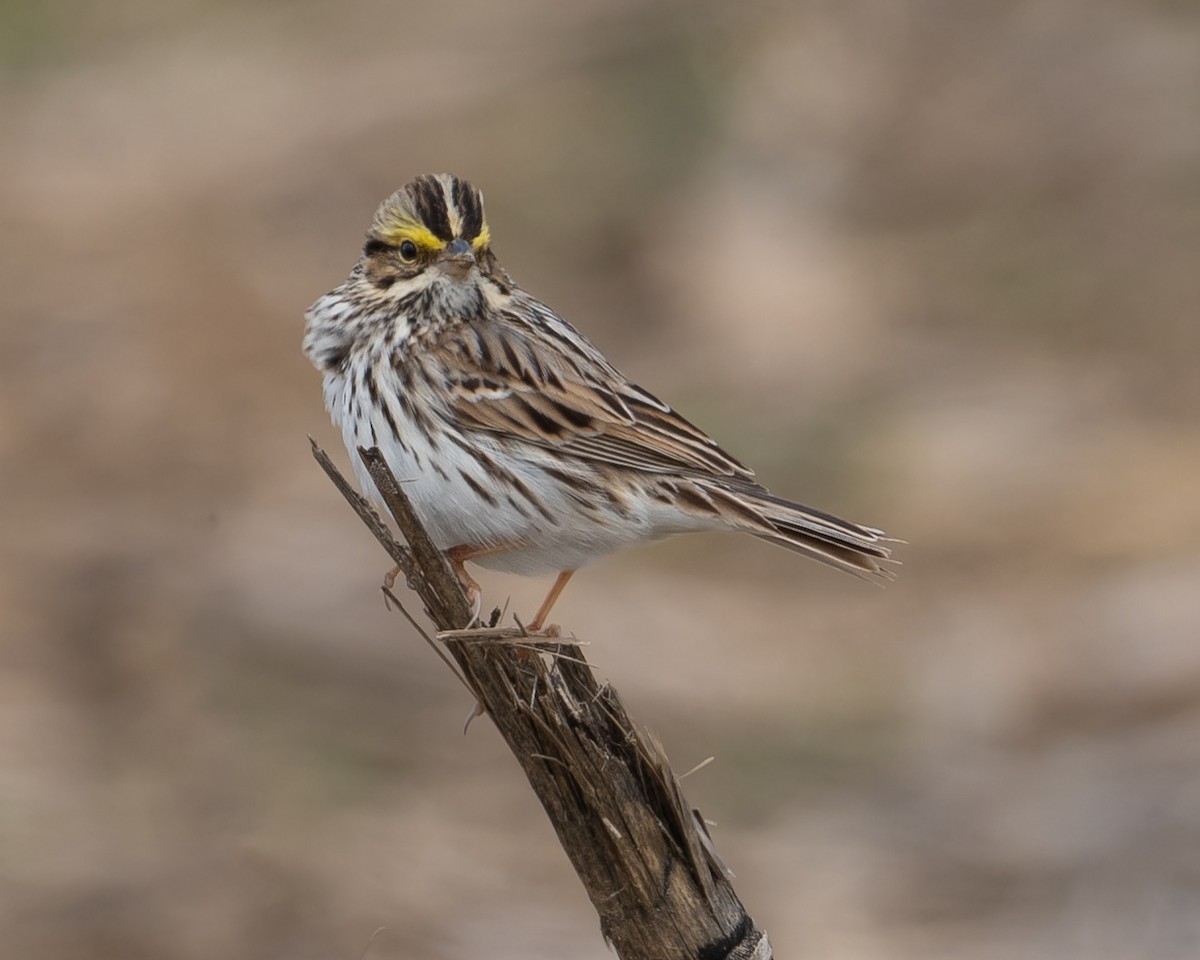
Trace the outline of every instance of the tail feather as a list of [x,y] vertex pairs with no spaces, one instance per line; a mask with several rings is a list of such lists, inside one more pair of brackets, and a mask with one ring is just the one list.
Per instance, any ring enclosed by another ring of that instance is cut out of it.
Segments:
[[755,535],[764,540],[787,548],[833,567],[850,573],[862,579],[878,582],[893,581],[896,575],[889,565],[899,563],[891,558],[889,549],[878,544],[865,547],[850,547],[823,539],[817,534],[790,532],[775,535],[763,533]]
[[780,545],[831,566],[871,581],[889,581],[896,578],[889,565],[896,563],[887,544],[892,541],[882,530],[853,523],[822,511],[775,496],[760,488],[729,489],[710,486],[705,493],[724,508],[723,512],[740,528],[766,541]]

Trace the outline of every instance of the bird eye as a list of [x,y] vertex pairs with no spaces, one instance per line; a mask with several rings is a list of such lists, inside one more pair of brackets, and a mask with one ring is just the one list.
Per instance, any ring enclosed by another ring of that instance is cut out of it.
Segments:
[[399,252],[401,259],[407,262],[411,262],[416,259],[418,251],[416,244],[410,240],[403,240],[399,246]]

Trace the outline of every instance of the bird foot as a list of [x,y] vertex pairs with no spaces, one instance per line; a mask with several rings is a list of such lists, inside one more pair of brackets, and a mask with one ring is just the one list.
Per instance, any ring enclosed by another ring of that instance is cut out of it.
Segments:
[[384,575],[383,581],[383,585],[388,591],[392,589],[402,569],[400,565],[397,565]]

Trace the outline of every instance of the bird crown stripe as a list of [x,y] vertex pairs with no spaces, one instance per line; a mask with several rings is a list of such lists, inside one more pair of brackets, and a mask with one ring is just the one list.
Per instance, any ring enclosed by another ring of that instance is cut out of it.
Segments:
[[453,206],[460,216],[459,229],[463,238],[477,238],[485,228],[481,194],[465,181],[453,177],[451,190]]
[[424,176],[415,182],[415,205],[421,221],[435,236],[446,241],[453,239],[454,233],[446,197],[442,183],[436,176]]

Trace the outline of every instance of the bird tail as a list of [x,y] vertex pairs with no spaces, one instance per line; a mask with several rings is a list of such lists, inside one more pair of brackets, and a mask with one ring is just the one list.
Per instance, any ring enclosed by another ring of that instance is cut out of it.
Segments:
[[[727,517],[736,516],[736,526],[766,541],[777,544],[864,579],[880,582],[895,580],[895,574],[889,566],[898,562],[891,559],[891,551],[887,544],[894,541],[878,529],[853,523],[819,510],[778,497],[759,487],[737,488],[722,485],[717,489],[709,485],[706,492],[711,499],[721,501]],[[729,498],[737,498],[737,510],[730,510]]]

